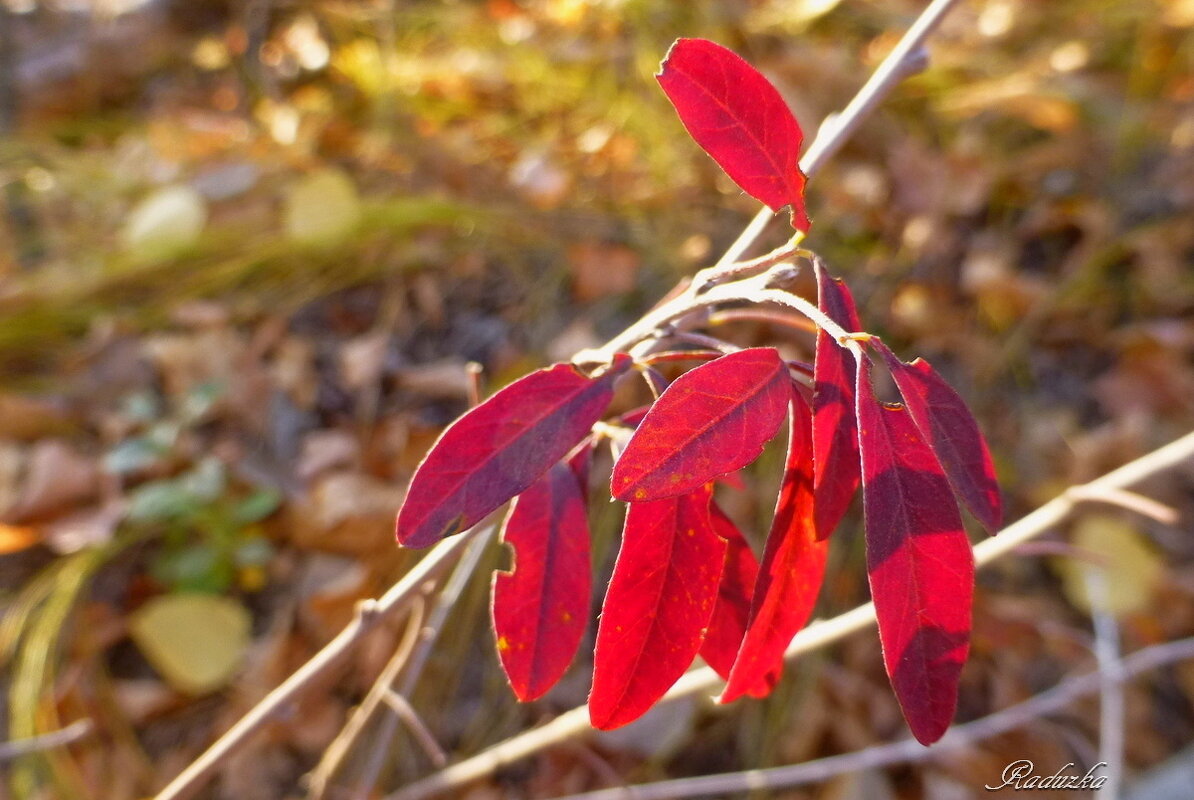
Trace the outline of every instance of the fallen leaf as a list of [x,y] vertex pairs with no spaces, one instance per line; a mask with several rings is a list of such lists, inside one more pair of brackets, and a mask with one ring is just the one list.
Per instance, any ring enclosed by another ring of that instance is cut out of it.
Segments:
[[207,220],[207,209],[205,201],[194,189],[186,186],[170,186],[158,190],[141,201],[130,212],[121,235],[125,248],[141,258],[156,258],[170,256],[194,244],[199,239]]
[[193,695],[207,694],[225,686],[235,674],[249,644],[250,618],[248,611],[238,602],[226,597],[194,593],[165,595],[152,599],[130,617],[130,635],[147,659],[169,684],[179,691]]
[[[1118,616],[1142,612],[1147,609],[1165,572],[1165,562],[1156,549],[1152,547],[1136,527],[1120,517],[1100,514],[1084,516],[1075,525],[1070,538],[1071,545],[1090,557],[1057,559],[1054,564],[1062,578],[1062,587],[1066,597],[1073,606],[1087,613],[1099,610]],[[1091,572],[1101,574],[1102,578],[1091,585]]]
[[17,526],[0,523],[0,555],[6,555],[30,548],[40,543],[43,537],[39,529],[28,526]]
[[332,243],[341,239],[356,227],[362,216],[361,204],[355,185],[346,173],[334,169],[325,169],[300,178],[286,191],[283,229],[291,239],[305,244]]

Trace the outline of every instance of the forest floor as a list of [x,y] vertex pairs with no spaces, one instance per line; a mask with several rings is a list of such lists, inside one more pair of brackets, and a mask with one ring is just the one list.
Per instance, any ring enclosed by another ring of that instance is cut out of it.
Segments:
[[[735,49],[774,80],[809,133],[850,98],[921,8],[908,0],[546,0],[469,2],[198,2],[96,3],[91,11],[0,1],[0,742],[22,740],[89,719],[91,732],[76,743],[0,763],[0,797],[130,800],[151,795],[348,622],[358,599],[380,595],[420,557],[394,544],[393,519],[412,471],[442,428],[469,405],[470,363],[480,364],[484,392],[616,334],[684,276],[717,259],[757,208],[690,142],[652,76],[674,37],[707,37]],[[903,355],[928,357],[969,402],[991,442],[1010,519],[1194,429],[1194,3],[1189,0],[976,0],[961,4],[931,41],[929,69],[906,80],[809,186],[810,246],[853,288],[865,326]],[[1096,665],[1085,565],[1104,567],[1122,651],[1194,636],[1194,464],[1184,464],[1138,489],[1164,506],[1150,515],[1089,503],[1041,541],[981,572],[958,721],[971,720],[1026,699]],[[906,735],[871,631],[794,663],[771,698],[719,707],[701,697],[669,705],[626,730],[559,745],[470,786],[457,796],[547,798],[588,789],[785,764],[862,750]],[[401,615],[372,632],[343,669],[227,761],[203,796],[252,800],[310,796],[306,776],[319,765],[331,776],[328,797],[378,797],[436,769],[405,726],[384,737],[385,707],[334,765],[328,747],[421,617]],[[520,706],[504,683],[488,628],[489,574],[509,558],[492,546],[455,602],[409,700],[437,744],[455,761],[586,701],[592,647],[544,700]],[[1028,757],[1043,774],[1100,760],[1100,707],[1096,696],[945,759],[862,772],[764,796],[839,799],[979,797],[1009,762]],[[1127,684],[1122,772],[1128,780],[1181,759],[1194,734],[1194,662],[1145,673]],[[857,507],[838,532],[817,616],[834,616],[868,599]],[[782,453],[768,451],[724,505],[757,545],[767,526]],[[598,586],[608,577],[620,526],[617,506],[600,504],[593,518]],[[734,331],[737,341],[808,352],[801,334],[753,323]]]

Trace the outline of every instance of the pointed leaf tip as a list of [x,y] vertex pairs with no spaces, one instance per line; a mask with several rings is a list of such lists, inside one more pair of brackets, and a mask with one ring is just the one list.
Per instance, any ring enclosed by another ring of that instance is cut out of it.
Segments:
[[918,429],[938,458],[953,489],[964,504],[989,533],[995,534],[1002,524],[1002,501],[988,445],[966,403],[949,384],[922,358],[906,364],[879,340],[872,340],[871,344],[883,357]]
[[733,51],[704,39],[677,39],[666,56],[656,77],[694,141],[746,192],[775,211],[790,204],[792,227],[807,233],[809,224],[804,202],[805,177],[798,167],[803,135],[799,125],[777,89],[762,74]]
[[906,407],[881,404],[873,395],[868,359],[859,370],[856,394],[863,476],[863,492],[868,574],[887,674],[911,732],[923,745],[939,740],[951,722],[955,711],[961,671],[968,656],[974,576],[973,553],[946,478],[931,449],[926,445]]
[[[816,530],[819,540],[828,538],[844,516],[860,482],[858,443],[854,404],[856,369],[854,357],[823,330],[818,328],[814,369],[813,422],[813,457]],[[813,260],[818,286],[818,308],[847,331],[858,331],[861,327],[853,298],[843,281],[829,275],[819,260]]]
[[736,470],[755,460],[782,423],[787,403],[789,379],[785,365],[774,348],[751,348],[733,353],[696,367],[673,382],[649,410],[616,463],[611,478],[611,491],[615,498],[626,501],[649,501],[687,493],[718,477]]
[[613,396],[613,384],[630,362],[622,355],[603,373],[592,379],[568,364],[558,364],[532,373],[507,386],[454,422],[442,434],[417,469],[396,520],[396,538],[406,547],[425,547],[470,527],[529,486],[574,447],[601,417]]

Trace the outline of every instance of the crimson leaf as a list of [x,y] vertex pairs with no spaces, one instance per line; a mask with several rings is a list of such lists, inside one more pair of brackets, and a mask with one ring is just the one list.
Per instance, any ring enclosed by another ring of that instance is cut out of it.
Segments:
[[880,340],[873,339],[870,344],[881,353],[920,432],[932,448],[959,498],[989,532],[994,533],[999,529],[1002,519],[1001,498],[989,448],[976,422],[963,400],[925,360],[919,358],[910,363],[901,362]]
[[814,500],[811,455],[812,436],[810,411],[802,395],[794,389],[791,393],[790,436],[785,472],[753,599],[748,626],[720,702],[729,702],[750,691],[761,677],[781,670],[784,650],[812,613],[825,571],[828,543],[817,538],[814,520]]
[[803,135],[799,125],[778,91],[762,74],[734,52],[704,39],[678,39],[671,47],[656,77],[691,136],[743,190],[775,211],[791,204],[791,225],[807,233],[809,222],[804,205],[805,178],[798,165]]
[[589,533],[585,501],[576,476],[566,463],[557,463],[515,500],[503,528],[502,539],[516,549],[513,571],[495,573],[492,589],[492,612],[499,659],[515,695],[524,702],[541,697],[558,681],[571,662],[586,626],[591,585]]
[[[751,606],[751,597],[758,573],[758,563],[747,541],[735,525],[714,502],[711,507],[714,529],[727,542],[726,559],[717,600],[700,653],[701,657],[723,678],[728,679],[738,651],[747,629]],[[780,677],[782,664],[761,677],[747,692],[753,696],[762,697],[767,695]]]
[[[850,354],[822,329],[818,329],[814,369],[813,420],[813,456],[816,529],[819,539],[828,538],[846,512],[860,481],[857,431],[854,414],[854,388],[856,367]],[[859,331],[860,325],[851,293],[841,280],[830,277],[818,260],[814,264],[818,285],[818,308],[848,332]]]
[[618,500],[647,501],[683,494],[753,461],[781,424],[787,399],[789,379],[785,365],[774,348],[753,348],[735,352],[696,367],[673,382],[651,408],[638,427],[613,469],[611,491]]
[[614,380],[629,367],[630,357],[621,354],[607,371],[595,378],[587,377],[570,364],[559,364],[532,373],[507,386],[454,422],[443,433],[415,472],[396,522],[396,537],[402,545],[423,548],[473,525],[533,483],[547,469],[572,449],[601,417],[612,397]]
[[712,487],[707,484],[686,495],[652,502],[632,503],[628,509],[621,544],[602,611],[595,644],[593,684],[589,699],[590,720],[595,728],[610,729],[629,723],[646,712],[685,671],[697,654],[714,610],[727,544],[715,531],[710,513]]
[[886,670],[909,727],[918,741],[927,745],[941,738],[955,712],[960,674],[968,653],[974,574],[973,553],[944,473],[906,408],[878,403],[871,387],[869,361],[864,361],[858,374],[857,405],[863,473],[863,493],[869,580],[877,617]]

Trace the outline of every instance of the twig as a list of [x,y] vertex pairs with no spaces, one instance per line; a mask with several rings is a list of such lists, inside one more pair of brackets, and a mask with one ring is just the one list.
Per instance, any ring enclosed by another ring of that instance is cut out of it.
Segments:
[[[1050,530],[1069,515],[1083,493],[1123,488],[1140,482],[1194,457],[1194,436],[1193,432],[1074,490],[1068,490],[974,548],[977,566],[984,566],[1012,552],[1020,545]],[[539,728],[521,733],[388,796],[387,800],[421,800],[489,775],[501,768],[555,744],[591,733],[587,705],[567,711]],[[874,624],[874,604],[867,603],[831,619],[814,623],[796,635],[784,656],[791,659],[830,644]],[[701,667],[687,672],[659,702],[666,703],[698,693],[715,693],[724,682],[711,668]]]
[[403,607],[417,595],[425,581],[437,575],[451,563],[453,557],[468,544],[478,527],[470,531],[442,541],[379,599],[359,602],[354,619],[313,657],[255,706],[155,796],[155,800],[183,800],[192,796],[211,778],[219,767],[251,736],[324,675],[339,664],[358,642],[386,616]]
[[[396,650],[363,700],[354,710],[341,730],[324,751],[319,762],[306,778],[308,800],[321,800],[326,796],[332,780],[343,760],[353,748],[377,708],[384,700],[385,691],[391,686],[409,657],[420,637],[424,621],[425,595],[416,599],[408,616],[406,631]],[[432,580],[425,583],[428,592],[435,585]]]
[[91,719],[80,719],[60,729],[36,736],[4,742],[0,742],[0,764],[6,763],[22,756],[66,746],[81,740],[91,735],[96,727]]
[[[482,534],[475,537],[468,550],[462,557],[438,597],[426,623],[422,625],[409,659],[405,661],[401,669],[397,693],[405,699],[413,693],[432,649],[447,618],[473,574],[487,545],[497,528],[491,527]],[[351,796],[360,800],[368,797],[384,764],[390,743],[397,731],[398,716],[387,716],[373,737],[370,756]]]
[[1070,490],[1074,498],[1090,502],[1099,502],[1118,506],[1154,520],[1165,525],[1173,525],[1177,523],[1180,516],[1176,509],[1152,499],[1133,492],[1122,490],[1108,490],[1098,493],[1073,494],[1074,490]]
[[387,689],[383,694],[383,701],[394,713],[395,717],[403,722],[414,737],[416,741],[436,766],[444,766],[448,761],[448,756],[406,698],[391,689]]
[[[682,328],[687,321],[705,313],[713,303],[707,302],[708,296],[730,276],[736,279],[743,276],[744,265],[758,264],[769,267],[801,252],[795,239],[753,262],[735,263],[764,230],[772,216],[771,210],[764,206],[716,264],[700,272],[685,289],[650,311],[639,321],[599,349],[584,351],[576,356],[577,363],[605,363],[617,352],[622,352],[649,338],[658,327],[671,322]],[[806,176],[812,177],[849,137],[897,83],[924,66],[923,47],[925,41],[959,0],[933,0],[926,8],[842,112],[824,123],[799,164]],[[809,316],[826,330],[821,316]]]
[[[937,744],[927,748],[911,739],[794,765],[659,782],[622,789],[609,789],[560,797],[555,800],[667,800],[762,790],[774,790],[822,782],[840,775],[886,766],[930,760],[994,737],[1068,707],[1076,700],[1099,690],[1105,679],[1101,669],[1070,679],[1023,702],[966,724],[954,726]],[[1124,659],[1113,680],[1118,683],[1158,667],[1194,658],[1194,641],[1193,637],[1145,648]]]
[[[812,143],[800,161],[801,171],[807,176],[812,177],[824,164],[848,139],[869,114],[899,82],[924,68],[926,61],[923,49],[926,40],[959,0],[933,0],[919,16],[901,39],[842,112],[825,120]],[[769,208],[763,207],[718,262],[718,266],[725,266],[737,261],[762,233],[773,216]]]
[[1109,607],[1108,598],[1109,588],[1107,571],[1100,566],[1084,567],[1087,592],[1092,609],[1092,618],[1095,635],[1095,652],[1101,681],[1099,686],[1100,712],[1099,761],[1107,765],[1107,783],[1102,786],[1099,795],[1110,800],[1116,800],[1120,797],[1124,743],[1125,701],[1123,686],[1123,664],[1120,658],[1120,640],[1118,624]]

